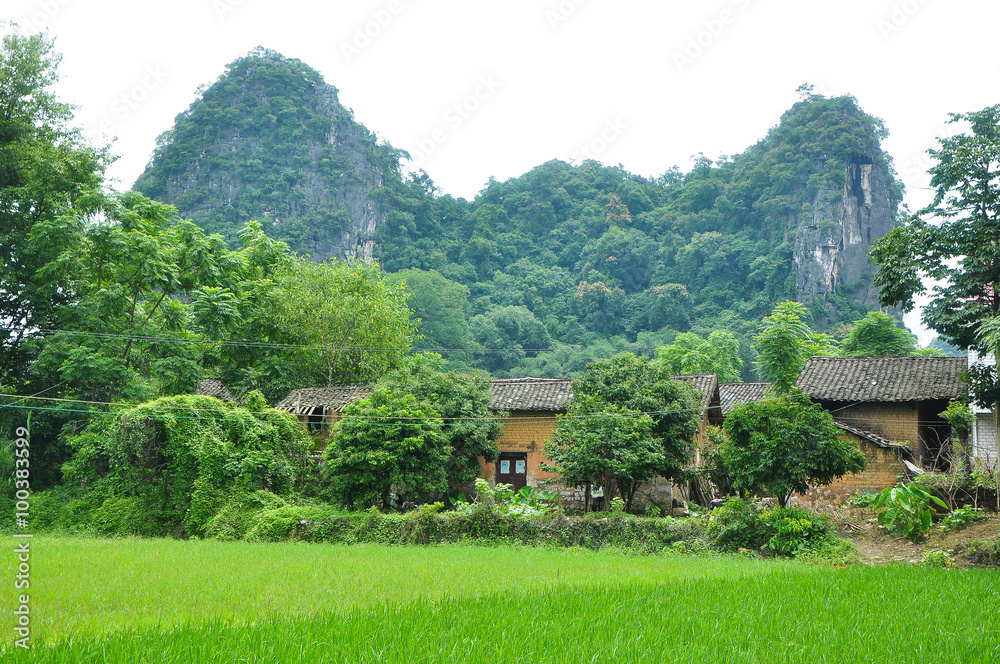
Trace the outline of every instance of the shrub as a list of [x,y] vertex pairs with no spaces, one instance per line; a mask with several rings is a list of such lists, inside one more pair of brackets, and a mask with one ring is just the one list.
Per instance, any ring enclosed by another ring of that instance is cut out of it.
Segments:
[[133,497],[111,497],[106,500],[90,514],[90,522],[95,532],[104,535],[157,535],[155,524],[150,522],[145,512],[141,499]]
[[956,531],[985,518],[985,509],[979,508],[968,505],[954,510],[943,518],[939,525],[939,529],[943,532]]
[[759,508],[757,504],[738,498],[732,498],[712,513],[706,531],[716,549],[726,552],[735,552],[741,548],[758,550],[768,542],[772,534],[769,528],[759,517]]
[[946,504],[917,482],[885,488],[876,498],[873,508],[879,512],[877,521],[891,532],[918,543],[930,527],[935,513],[934,504],[947,509]]
[[713,513],[706,531],[718,550],[729,552],[745,549],[779,555],[796,556],[830,542],[833,538],[831,529],[827,520],[796,506],[763,510],[758,505],[739,498],[732,498]]
[[254,524],[254,519],[258,512],[269,509],[278,509],[287,505],[286,501],[280,497],[267,491],[257,491],[253,492],[235,492],[208,522],[204,531],[204,536],[222,540],[238,540],[243,539]]
[[935,550],[931,551],[925,551],[920,564],[926,566],[934,567],[949,568],[954,565],[954,559],[948,552],[941,550]]
[[476,478],[476,497],[473,503],[468,502],[463,494],[456,500],[456,510],[465,514],[471,514],[477,507],[500,514],[516,514],[528,516],[536,516],[557,511],[557,506],[554,502],[558,495],[556,492],[526,486],[515,492],[510,484],[498,484],[492,488],[484,478]]
[[308,533],[313,527],[314,523],[328,517],[335,512],[335,508],[328,506],[302,505],[287,505],[276,508],[260,510],[252,516],[251,523],[244,536],[246,541],[260,541],[275,542],[293,539],[309,539]]
[[659,553],[679,542],[685,542],[688,550],[701,550],[702,525],[698,520],[665,518],[649,519],[622,514],[609,518],[603,514],[591,513],[581,517],[569,517],[553,514],[529,517],[519,514],[501,514],[489,509],[480,502],[467,512],[439,512],[433,504],[404,515],[367,512],[332,515],[304,529],[293,531],[290,537],[339,544],[366,542],[394,545],[407,544],[432,544],[442,542],[474,542],[478,544],[512,544],[562,546],[580,546],[596,550],[611,546],[647,553]]
[[972,564],[991,567],[1000,567],[1000,541],[987,542],[979,540],[973,540],[967,546],[965,552]]
[[878,496],[877,493],[868,491],[861,493],[847,500],[846,504],[851,507],[864,508],[872,508]]
[[[127,529],[119,534],[179,535],[198,536],[231,492],[259,489],[289,495],[305,470],[310,440],[293,415],[268,408],[259,392],[251,392],[242,407],[207,396],[186,395],[163,398],[130,407],[115,415],[94,416],[82,432],[67,439],[76,452],[62,469],[68,484],[78,484],[101,494],[101,499],[87,501],[88,508],[104,510],[90,520],[98,531],[111,535],[116,524]],[[128,505],[134,508],[135,520],[127,514],[118,514]],[[112,496],[120,500],[103,503]]]
[[796,556],[813,549],[831,539],[832,533],[828,522],[825,517],[813,515],[804,509],[794,506],[765,511],[761,516],[763,522],[775,531],[762,549],[775,555]]

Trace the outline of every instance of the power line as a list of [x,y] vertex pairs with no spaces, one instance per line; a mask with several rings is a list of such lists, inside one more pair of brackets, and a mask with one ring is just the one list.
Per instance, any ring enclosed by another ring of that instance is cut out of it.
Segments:
[[[99,339],[127,340],[182,345],[241,347],[277,350],[326,350],[374,352],[435,352],[439,353],[474,352],[500,353],[513,352],[528,352],[537,353],[558,350],[558,347],[546,348],[493,348],[471,347],[447,348],[426,348],[416,349],[412,347],[394,346],[353,346],[330,344],[290,344],[274,342],[256,342],[224,340],[190,339],[149,335],[131,335],[95,332],[60,330],[41,328],[37,331],[45,333],[92,337]],[[610,350],[655,350],[655,347],[621,346]]]
[[[35,398],[42,394],[46,392],[62,385],[66,384],[67,381],[63,381],[42,390],[38,392],[33,395],[21,397],[19,400],[11,404],[0,405],[0,409],[5,408],[12,407],[16,404],[28,399]],[[13,396],[11,395],[4,395],[0,394],[0,396]]]

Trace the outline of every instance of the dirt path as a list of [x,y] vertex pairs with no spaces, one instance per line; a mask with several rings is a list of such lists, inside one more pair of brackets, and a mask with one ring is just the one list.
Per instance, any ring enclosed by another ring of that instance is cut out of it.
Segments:
[[857,548],[862,562],[869,564],[880,564],[892,562],[920,563],[925,552],[944,550],[954,557],[957,565],[963,565],[962,555],[968,543],[974,540],[995,541],[1000,535],[1000,522],[994,517],[968,526],[960,530],[944,533],[935,524],[920,543],[916,544],[906,539],[892,536],[879,526],[876,519],[870,510],[854,509],[839,512],[833,519],[839,535],[852,541]]

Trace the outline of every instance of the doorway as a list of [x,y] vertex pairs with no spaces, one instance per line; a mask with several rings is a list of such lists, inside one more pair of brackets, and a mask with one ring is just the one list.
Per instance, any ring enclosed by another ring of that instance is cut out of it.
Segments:
[[496,482],[499,484],[510,484],[516,492],[527,485],[527,477],[526,473],[527,459],[527,453],[522,453],[502,452],[496,463]]

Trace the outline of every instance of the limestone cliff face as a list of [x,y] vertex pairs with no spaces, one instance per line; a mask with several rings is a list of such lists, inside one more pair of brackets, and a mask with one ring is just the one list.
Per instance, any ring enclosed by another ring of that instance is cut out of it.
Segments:
[[817,192],[809,208],[789,224],[796,229],[793,256],[797,269],[796,283],[799,300],[806,303],[818,296],[839,292],[857,303],[877,308],[877,295],[871,288],[872,263],[867,255],[873,243],[893,229],[894,216],[890,198],[888,173],[864,159],[845,165],[844,185],[838,189],[824,188]]
[[260,50],[231,64],[226,73],[178,118],[174,128],[162,136],[148,168],[134,187],[149,196],[177,206],[181,215],[235,243],[240,224],[252,219],[260,220],[270,236],[288,242],[293,249],[320,261],[331,257],[373,259],[375,231],[385,221],[387,213],[376,191],[385,185],[386,174],[399,166],[390,146],[380,145],[374,135],[353,119],[351,111],[340,104],[336,89],[324,82],[319,74],[300,62],[269,51]]

